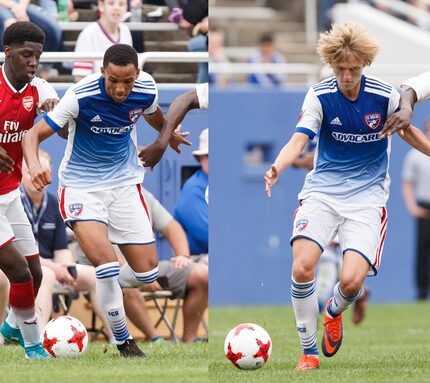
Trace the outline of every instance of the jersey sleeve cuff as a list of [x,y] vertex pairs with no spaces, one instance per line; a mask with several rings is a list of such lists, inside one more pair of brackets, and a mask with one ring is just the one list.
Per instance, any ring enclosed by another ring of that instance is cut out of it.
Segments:
[[301,127],[297,127],[295,131],[298,132],[303,133],[309,136],[310,139],[313,139],[315,137],[316,133],[311,130],[307,128]]
[[61,128],[46,114],[48,113],[44,113],[43,112],[42,117],[51,128],[56,132]]

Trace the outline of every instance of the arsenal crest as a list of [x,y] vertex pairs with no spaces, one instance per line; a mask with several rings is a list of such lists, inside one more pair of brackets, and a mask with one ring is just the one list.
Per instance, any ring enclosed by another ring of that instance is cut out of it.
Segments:
[[25,109],[29,112],[32,110],[34,104],[34,100],[32,96],[27,96],[23,98],[22,102]]
[[143,108],[137,108],[130,111],[129,112],[129,119],[134,123],[138,120],[141,114],[143,114]]
[[297,231],[301,232],[302,231],[306,228],[308,223],[308,219],[298,219],[295,224]]
[[381,121],[381,114],[379,113],[371,113],[364,116],[364,119],[368,127],[374,130],[375,129],[380,125]]
[[70,204],[69,207],[69,212],[72,216],[77,217],[82,213],[83,208],[83,204],[81,203],[77,203],[73,204]]

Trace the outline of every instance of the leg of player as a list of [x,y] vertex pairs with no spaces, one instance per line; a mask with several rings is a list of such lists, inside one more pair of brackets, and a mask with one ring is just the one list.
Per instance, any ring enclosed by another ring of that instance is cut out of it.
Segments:
[[322,341],[322,349],[325,356],[330,357],[336,354],[341,345],[343,336],[342,323],[342,313],[361,296],[364,280],[369,270],[369,263],[361,255],[354,251],[349,250],[345,252],[342,269],[340,277],[340,282],[336,284],[333,290],[333,296],[328,300],[324,316],[324,333]]
[[0,330],[4,338],[17,342],[25,347],[26,356],[31,359],[49,359],[49,355],[44,350],[41,344],[41,340],[35,307],[35,292],[33,282],[33,278],[26,258],[21,254],[13,243],[9,243],[0,248],[0,268],[6,275],[10,282],[10,288],[9,303],[15,320],[20,330],[13,329],[5,320]]
[[96,292],[97,298],[116,340],[117,347],[123,357],[147,357],[137,346],[128,331],[127,327],[122,293],[121,288],[118,282],[120,271],[118,260],[115,252],[108,238],[108,225],[97,221],[78,221],[71,224],[80,246],[85,254],[95,267],[96,277]]
[[300,358],[299,362],[295,369],[299,371],[318,368],[320,365],[317,346],[317,323],[319,315],[317,296],[315,290],[315,275],[316,265],[321,254],[321,248],[314,242],[304,238],[299,238],[293,241],[293,257],[292,280],[291,290],[292,302],[296,320],[298,333],[303,350],[303,354]]

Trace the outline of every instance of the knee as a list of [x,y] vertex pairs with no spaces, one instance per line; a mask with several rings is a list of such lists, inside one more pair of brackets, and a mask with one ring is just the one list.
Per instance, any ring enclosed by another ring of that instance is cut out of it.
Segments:
[[23,283],[28,281],[32,279],[32,274],[28,265],[24,257],[20,257],[11,265],[9,265],[3,269],[4,272],[7,276],[10,282],[15,283]]
[[299,283],[306,282],[314,279],[315,273],[315,264],[305,257],[297,257],[293,263],[292,274],[295,281]]
[[201,264],[195,264],[190,273],[190,275],[187,281],[187,284],[188,288],[198,288],[207,289],[208,287],[208,269],[207,265]]
[[346,276],[341,278],[340,283],[340,289],[343,294],[348,297],[353,297],[357,295],[360,291],[363,283],[363,281],[361,278],[354,276]]
[[43,279],[42,279],[44,287],[45,286],[49,286],[49,290],[50,288],[52,290],[55,285],[57,281],[56,279],[56,275],[54,271],[48,267],[43,267],[42,265],[42,273]]

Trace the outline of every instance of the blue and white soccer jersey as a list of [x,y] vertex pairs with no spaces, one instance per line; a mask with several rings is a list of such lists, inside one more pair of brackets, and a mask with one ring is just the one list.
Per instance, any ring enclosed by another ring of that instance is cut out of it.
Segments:
[[386,120],[398,107],[400,95],[393,87],[375,78],[363,75],[359,94],[355,102],[346,98],[338,88],[336,78],[332,77],[310,88],[306,96],[296,131],[306,134],[311,138],[320,133],[315,151],[314,169],[307,174],[302,191],[298,194],[301,205],[296,212],[291,241],[299,237],[309,238],[317,243],[323,251],[335,234],[338,230],[342,251],[354,250],[363,256],[370,264],[369,275],[375,275],[379,267],[386,230],[387,216],[385,207],[389,194],[390,179],[388,172],[391,137],[382,140],[379,134]]
[[[69,132],[68,141],[64,157],[59,169],[60,198],[63,202],[63,217],[66,222],[81,220],[91,220],[102,221],[110,226],[111,241],[118,243],[146,243],[154,241],[150,223],[141,200],[137,186],[142,183],[144,176],[144,169],[138,158],[136,124],[141,115],[154,113],[158,106],[158,94],[156,85],[149,73],[141,72],[128,98],[122,103],[115,103],[105,92],[103,77],[99,74],[90,75],[71,87],[60,101],[54,111],[44,115],[45,121],[56,131],[69,123]],[[125,205],[138,210],[136,215],[125,209]],[[124,235],[130,230],[134,231],[134,235]],[[133,227],[140,228],[139,234]],[[142,226],[144,220],[149,221]]]
[[6,194],[0,196],[0,248],[3,247],[13,241],[13,243],[22,254],[27,257],[38,256],[39,252],[37,244],[33,234],[31,226],[21,201],[19,190],[18,188]]

